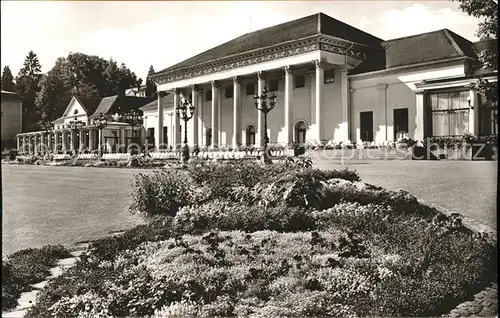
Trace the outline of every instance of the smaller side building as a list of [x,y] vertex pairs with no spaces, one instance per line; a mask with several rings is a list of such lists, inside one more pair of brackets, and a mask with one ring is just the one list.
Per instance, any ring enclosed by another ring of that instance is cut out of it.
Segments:
[[1,145],[2,149],[9,148],[15,148],[19,145],[16,145],[16,135],[22,131],[22,102],[20,97],[17,93],[1,90]]

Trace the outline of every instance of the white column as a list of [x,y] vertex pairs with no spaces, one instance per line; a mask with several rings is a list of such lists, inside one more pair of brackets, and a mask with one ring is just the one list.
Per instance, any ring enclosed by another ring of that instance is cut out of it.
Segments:
[[193,138],[192,143],[194,145],[199,145],[199,117],[198,113],[199,113],[198,107],[199,109],[198,98],[198,90],[199,88],[195,85],[191,85],[191,92],[192,96],[191,97],[192,103],[194,107],[194,112],[192,120],[191,118],[193,132],[192,133]]
[[479,96],[476,89],[474,88],[473,88],[469,90],[470,109],[469,114],[469,133],[473,134],[477,136],[479,135]]
[[340,110],[341,118],[341,123],[337,133],[335,135],[335,140],[343,142],[349,140],[349,131],[350,127],[349,123],[350,113],[350,88],[349,81],[347,75],[347,71],[342,69],[341,74],[341,112]]
[[21,143],[20,138],[21,138],[20,136],[16,136],[16,140],[17,144],[16,147],[17,145],[17,150],[19,151],[21,147]]
[[235,76],[233,79],[233,133],[232,144],[233,150],[242,145],[241,130],[242,113],[241,106],[242,108],[241,94],[241,81],[239,77]]
[[293,129],[292,112],[293,106],[292,108],[293,102],[293,74],[291,66],[285,66],[285,92],[284,105],[285,125],[284,129],[285,133],[285,138],[286,142],[293,142]]
[[54,133],[53,131],[48,133],[47,148],[49,151],[53,150],[53,146],[54,142],[53,141]]
[[200,89],[198,96],[198,100],[197,102],[198,108],[198,112],[197,110],[198,116],[197,123],[199,127],[198,129],[199,139],[199,145],[202,146],[206,146],[205,144],[205,140],[204,135],[205,133],[203,121],[203,111],[204,113],[203,106],[203,99],[204,97],[203,90]]
[[175,150],[177,146],[182,144],[182,138],[180,130],[180,119],[177,115],[176,110],[180,101],[180,89],[175,89],[174,96],[174,105],[173,122],[174,120],[173,127],[173,134],[171,137],[173,145],[173,147]]
[[120,146],[118,150],[117,148],[117,152],[121,151],[125,151],[122,149],[125,147],[126,141],[126,135],[125,137],[126,132],[125,128],[120,128],[120,138],[119,143],[120,141]]
[[79,134],[79,148],[78,150],[80,151],[84,149],[85,149],[85,144],[86,130],[80,129]]
[[425,122],[424,117],[425,109],[425,105],[424,101],[425,95],[423,91],[417,91],[415,92],[416,100],[416,107],[415,122],[415,126],[414,139],[421,141],[423,141],[425,136]]
[[158,90],[157,94],[158,98],[157,99],[157,106],[158,120],[158,124],[155,130],[155,149],[159,149],[162,144],[164,143],[163,136],[163,109],[162,96],[162,92]]
[[316,83],[315,88],[315,123],[316,133],[313,139],[319,141],[323,140],[323,134],[321,122],[322,112],[323,96],[324,74],[324,66],[325,62],[322,60],[315,60],[314,63],[316,71],[315,74],[315,79]]
[[67,153],[68,149],[68,131],[66,130],[65,129],[62,133],[62,149],[64,153]]
[[[377,86],[378,96],[378,109],[382,111],[383,111],[384,125],[384,130],[382,131],[384,139],[384,141],[387,141],[389,136],[388,135],[388,130],[387,125],[388,127],[387,100],[387,93],[386,95],[387,88],[387,84],[381,84]],[[374,139],[376,142],[376,135]]]
[[[258,110],[256,110],[257,114],[257,126],[258,124],[256,135],[256,147],[260,147],[264,144],[263,139],[265,135],[264,132],[264,116],[262,112]],[[265,80],[264,76],[265,76],[264,72],[260,71],[257,74],[258,82],[256,95],[261,95],[265,87]],[[259,102],[260,104],[260,99]]]
[[220,88],[219,84],[215,81],[211,81],[212,89],[212,111],[211,116],[212,116],[211,120],[212,132],[212,143],[211,148],[218,148],[219,146],[219,94]]
[[95,137],[95,129],[91,128],[89,130],[89,150],[93,150],[95,149],[95,145],[94,143],[95,139],[94,135]]

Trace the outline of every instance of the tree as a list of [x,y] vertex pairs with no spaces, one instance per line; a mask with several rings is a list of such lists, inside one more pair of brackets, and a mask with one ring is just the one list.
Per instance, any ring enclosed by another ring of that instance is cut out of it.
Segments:
[[[459,8],[468,15],[484,20],[478,24],[477,36],[481,41],[486,40],[497,40],[498,26],[498,3],[492,0],[451,0],[459,2]],[[479,74],[477,81],[474,85],[486,100],[489,104],[497,104],[498,100],[498,81],[490,82]],[[486,70],[498,71],[498,48],[491,50],[486,50],[480,53],[478,57],[481,67]]]
[[9,67],[10,66],[5,66],[2,73],[1,84],[1,90],[13,92],[15,91],[15,85],[13,81],[13,76]]
[[35,102],[37,93],[40,91],[39,84],[42,77],[41,66],[37,55],[31,50],[26,57],[22,67],[19,72],[16,81],[15,89],[22,99],[23,107],[23,130],[27,131],[32,130],[37,128],[38,121],[37,116],[37,110]]
[[38,119],[47,118],[54,120],[61,116],[72,96],[84,97],[102,97],[120,94],[124,94],[126,89],[137,86],[138,81],[136,75],[132,72],[122,63],[120,67],[114,60],[110,59],[109,61],[94,55],[88,55],[81,53],[69,53],[67,57],[58,58],[54,66],[40,82],[41,89],[37,96],[36,102]]
[[150,76],[154,74],[155,72],[153,65],[150,65],[146,81],[146,96],[148,97],[152,97],[156,98],[157,96],[157,87],[155,83],[151,80]]

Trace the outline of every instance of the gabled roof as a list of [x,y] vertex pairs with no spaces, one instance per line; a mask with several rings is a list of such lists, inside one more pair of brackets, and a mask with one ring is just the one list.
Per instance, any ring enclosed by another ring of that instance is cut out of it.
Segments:
[[[162,97],[162,103],[164,108],[173,105],[173,94],[169,94],[167,95]],[[156,107],[157,107],[158,103],[158,99],[156,97],[156,99],[145,105],[140,108],[142,109]]]
[[232,40],[158,72],[154,75],[170,72],[223,58],[275,45],[286,42],[323,34],[332,36],[370,46],[380,46],[382,40],[376,37],[322,13],[316,14],[245,34]]
[[21,101],[21,99],[19,95],[17,93],[8,91],[1,90],[1,98],[2,100],[17,101]]
[[103,113],[105,115],[109,115],[120,112],[128,112],[134,109],[138,109],[143,106],[155,100],[154,98],[141,97],[129,96],[122,96],[114,95],[116,96],[103,97],[93,114],[88,117],[91,118],[96,116],[100,113]]
[[477,58],[472,49],[472,43],[464,38],[447,29],[440,30],[406,37],[384,41],[382,44],[385,49],[386,62],[385,67],[387,68],[433,61],[455,58],[456,57],[464,57]]
[[85,110],[88,116],[94,113],[102,99],[103,98],[80,98],[75,96],[76,99]]

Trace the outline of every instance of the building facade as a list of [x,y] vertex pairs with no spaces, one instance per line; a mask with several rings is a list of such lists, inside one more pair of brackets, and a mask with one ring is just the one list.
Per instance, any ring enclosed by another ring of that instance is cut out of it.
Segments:
[[1,91],[1,141],[2,149],[7,148],[16,148],[16,135],[22,131],[22,102],[20,96],[13,92]]
[[[220,146],[261,145],[264,127],[263,115],[255,107],[254,96],[266,88],[277,95],[276,107],[268,114],[268,134],[271,143],[307,142],[316,143],[331,141],[336,143],[349,142],[381,144],[405,137],[421,140],[431,136],[455,136],[467,133],[498,133],[493,126],[495,114],[491,107],[482,103],[479,95],[470,85],[481,71],[491,81],[496,80],[497,70],[484,71],[477,67],[477,54],[485,47],[484,43],[473,43],[447,29],[393,40],[382,40],[319,12],[310,16],[246,34],[159,72],[150,77],[157,83],[159,99],[143,108],[145,129],[158,148],[162,144],[177,145],[182,141],[185,127],[173,111],[182,98],[189,98],[195,107],[194,118],[187,123],[188,144],[213,147]],[[496,41],[488,44],[490,49],[496,49],[497,45]]]
[[[124,152],[132,142],[143,145],[145,136],[142,120],[134,127],[118,115],[136,110],[155,99],[150,98],[117,95],[101,98],[84,98],[72,97],[61,117],[52,122],[53,129],[17,134],[18,149],[24,152],[43,152],[50,151],[64,153],[87,150],[88,151],[96,151],[101,143],[105,152]],[[93,119],[101,114],[107,118],[107,126],[100,130],[93,123]],[[80,129],[71,129],[71,122],[81,121]]]

